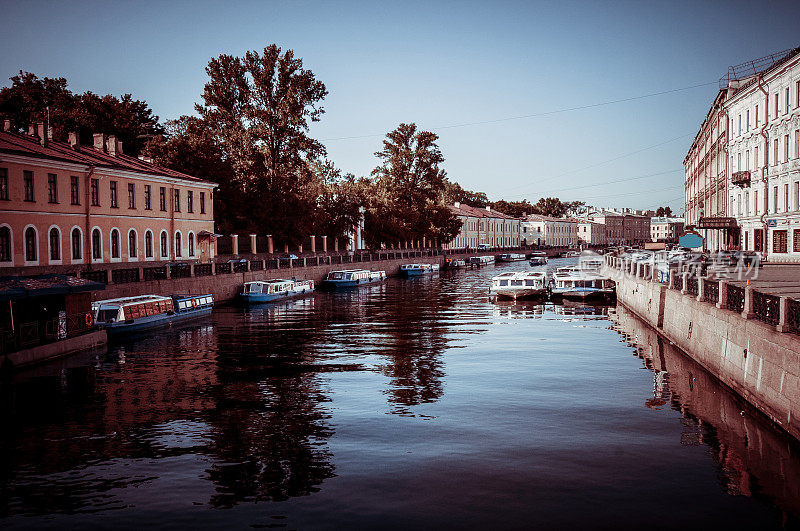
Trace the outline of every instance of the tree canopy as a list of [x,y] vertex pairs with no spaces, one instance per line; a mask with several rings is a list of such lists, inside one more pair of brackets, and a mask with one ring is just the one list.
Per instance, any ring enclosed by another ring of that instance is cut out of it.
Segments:
[[672,217],[673,215],[671,208],[671,207],[667,206],[663,207],[658,207],[656,211],[656,216],[659,217]]

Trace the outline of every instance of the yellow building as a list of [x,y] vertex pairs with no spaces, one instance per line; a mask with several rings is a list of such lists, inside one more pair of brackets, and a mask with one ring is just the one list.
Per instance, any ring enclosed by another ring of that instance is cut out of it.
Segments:
[[474,207],[456,202],[449,210],[462,221],[462,226],[458,235],[448,244],[443,247],[449,249],[476,248],[480,246],[491,247],[518,248],[520,244],[520,220],[511,216],[493,210],[489,207]]

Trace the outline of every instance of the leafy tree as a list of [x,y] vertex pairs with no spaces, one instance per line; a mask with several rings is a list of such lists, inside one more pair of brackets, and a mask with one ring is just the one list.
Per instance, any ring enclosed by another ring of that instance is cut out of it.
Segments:
[[488,198],[484,192],[475,192],[463,189],[457,182],[445,178],[444,183],[443,201],[447,204],[451,205],[457,202],[475,207],[483,207],[489,204]]
[[453,239],[460,229],[460,221],[450,210],[445,202],[446,172],[439,167],[445,160],[436,142],[439,136],[431,132],[418,130],[415,124],[402,124],[387,134],[381,150],[375,153],[382,163],[371,172],[374,178],[370,191],[373,201],[365,217],[365,226],[367,241],[374,245],[396,241],[420,239],[424,237],[447,242]]
[[665,207],[658,207],[656,211],[656,216],[659,217],[672,217],[673,213],[672,215],[671,207],[667,206]]
[[492,208],[497,211],[515,217],[521,217],[527,214],[530,214],[534,212],[534,206],[526,199],[519,201],[512,201],[500,200],[493,203]]
[[538,202],[533,207],[534,213],[546,216],[555,217],[562,217],[566,213],[567,209],[564,203],[563,203],[557,198],[547,197],[549,198],[540,198]]
[[214,139],[232,168],[231,185],[251,200],[242,213],[253,230],[272,233],[280,240],[296,243],[311,232],[314,208],[316,204],[314,175],[307,162],[325,156],[325,150],[321,143],[309,136],[309,123],[317,121],[324,112],[321,102],[327,94],[325,86],[311,71],[303,68],[302,60],[295,58],[292,50],[283,51],[272,43],[261,52],[249,51],[242,58],[224,54],[210,61],[206,70],[210,78],[203,91],[204,105],[196,105],[196,110],[209,127]]
[[585,206],[585,202],[581,201],[574,201],[568,202],[563,203],[565,208],[565,215],[570,217],[572,216],[576,216],[583,210]]
[[352,231],[360,220],[362,206],[367,203],[367,192],[369,184],[366,179],[356,179],[354,175],[349,173],[344,174],[326,159],[311,161],[311,168],[315,175],[318,188],[317,197],[317,208],[314,217],[315,234],[325,235],[336,238]]

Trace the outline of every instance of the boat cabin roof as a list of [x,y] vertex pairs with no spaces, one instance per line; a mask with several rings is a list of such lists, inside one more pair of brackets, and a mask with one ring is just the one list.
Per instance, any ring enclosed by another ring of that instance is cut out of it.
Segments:
[[122,305],[158,301],[171,300],[171,297],[156,295],[144,295],[140,296],[124,297],[118,298],[95,301],[93,305]]

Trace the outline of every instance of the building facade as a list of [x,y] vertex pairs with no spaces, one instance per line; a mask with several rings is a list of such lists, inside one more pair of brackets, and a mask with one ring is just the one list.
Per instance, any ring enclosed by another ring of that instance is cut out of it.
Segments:
[[637,245],[650,241],[650,216],[646,215],[620,212],[607,210],[592,212],[587,215],[588,220],[595,223],[599,223],[605,226],[605,231],[607,244],[612,245]]
[[456,202],[449,210],[461,220],[462,226],[458,235],[449,243],[443,246],[448,249],[476,248],[480,245],[486,245],[496,247],[516,248],[520,246],[520,220],[494,210],[489,207],[474,207]]
[[684,222],[683,218],[664,217],[652,217],[650,221],[651,241],[654,242],[677,243],[684,230]]
[[567,218],[557,218],[533,214],[525,217],[522,222],[522,240],[527,245],[547,246],[558,247],[576,247],[578,244],[578,221]]
[[577,231],[578,240],[581,245],[596,246],[607,245],[606,232],[606,227],[604,224],[583,220],[578,220]]
[[759,60],[768,66],[755,75],[729,81],[728,97],[725,103],[730,131],[728,144],[729,162],[728,209],[740,229],[739,246],[744,249],[762,252],[769,261],[800,262],[800,48]]
[[211,260],[214,255],[213,183],[161,167],[124,154],[121,145],[113,136],[94,135],[94,146],[80,146],[77,134],[70,134],[70,142],[54,142],[42,123],[30,129],[28,135],[13,131],[6,120],[0,136],[0,267],[16,273],[40,272],[42,267],[124,262]]
[[728,120],[724,105],[728,93],[724,89],[719,91],[699,130],[684,160],[685,181],[684,179],[685,197],[684,218],[687,228],[697,229],[704,238],[706,248],[712,250],[729,248],[731,239],[736,237],[733,225],[727,217],[727,202]]

